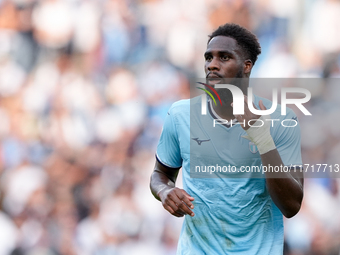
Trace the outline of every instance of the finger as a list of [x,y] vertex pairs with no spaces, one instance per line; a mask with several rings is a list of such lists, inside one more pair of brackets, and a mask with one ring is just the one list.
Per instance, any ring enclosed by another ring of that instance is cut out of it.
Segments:
[[244,95],[244,114],[246,117],[248,112],[249,112],[247,100],[248,99],[246,95]]
[[245,94],[244,97],[244,101],[246,107],[248,104],[248,98]]
[[175,189],[167,195],[166,199],[164,200],[164,204],[166,204],[171,207],[174,212],[182,215],[189,214],[193,217],[193,213],[182,200],[178,198],[178,196],[177,192],[179,192],[179,194],[181,197],[185,197],[185,196],[181,191],[179,188]]
[[[244,114],[243,119],[246,119],[248,121],[249,119],[253,119],[254,118],[254,114],[250,111],[248,103],[248,98],[245,94],[244,97]],[[257,109],[255,105],[253,103],[254,108]]]
[[185,202],[183,202],[183,200],[185,196],[182,192],[181,194],[178,195],[181,196],[181,200],[179,197],[175,198],[173,198],[173,200],[181,211],[186,214],[188,214],[192,216],[195,214],[189,209],[189,208]]
[[194,208],[194,206],[191,202],[188,197],[184,195],[182,200],[184,204],[185,202],[186,206],[192,209]]
[[193,204],[191,202],[188,197],[186,192],[183,190],[182,189],[180,194],[178,194],[179,199],[183,201],[186,205],[188,207],[192,209],[194,208]]
[[251,118],[253,117],[251,116],[252,114],[249,109],[248,102],[248,98],[245,94],[244,96],[244,115],[243,119],[244,118],[247,120]]
[[184,215],[176,213],[172,214],[177,217],[183,217]]
[[260,109],[263,110],[267,110],[267,109],[264,105],[262,100],[260,100],[259,103]]
[[174,214],[175,212],[169,205],[165,204],[163,205],[164,209],[166,209],[170,214]]
[[188,214],[192,216],[193,213],[186,204],[183,200],[186,196],[182,193],[180,189],[176,190],[175,194],[169,194],[173,202],[175,202],[178,207],[183,213]]
[[181,214],[180,214],[174,211],[170,206],[166,204],[165,206],[164,204],[164,208],[171,214],[177,217],[182,217],[185,215]]
[[243,122],[243,117],[240,115],[234,115],[238,122]]
[[183,215],[187,214],[191,216],[194,216],[195,215],[188,207],[185,203],[185,202],[182,201],[182,203],[177,205],[179,209],[175,212],[182,213]]
[[255,102],[252,102],[253,106],[253,108],[258,110],[257,106],[253,103]]
[[194,198],[187,193],[183,188],[182,190],[183,192],[190,201],[194,201]]
[[182,213],[181,209],[177,209],[179,210],[175,211],[173,215],[175,215],[177,217],[182,217],[187,214],[183,212]]
[[176,213],[182,215],[182,216],[186,214],[186,213],[182,211],[179,207],[177,203],[169,199],[168,199],[165,201],[166,205],[170,207],[174,213],[172,213],[172,214]]

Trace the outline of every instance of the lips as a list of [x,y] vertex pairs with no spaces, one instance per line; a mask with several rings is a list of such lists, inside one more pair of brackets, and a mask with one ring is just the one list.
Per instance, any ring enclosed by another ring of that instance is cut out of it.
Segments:
[[222,79],[223,78],[220,74],[213,72],[209,72],[206,77],[209,79]]
[[211,72],[209,73],[208,73],[206,77],[209,83],[209,84],[213,85],[218,83],[222,81],[223,77],[217,73]]

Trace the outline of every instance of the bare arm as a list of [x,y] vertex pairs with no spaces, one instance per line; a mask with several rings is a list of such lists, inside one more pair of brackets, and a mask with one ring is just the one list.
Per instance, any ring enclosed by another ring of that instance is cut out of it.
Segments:
[[[303,186],[304,180],[302,174],[293,174],[289,172],[281,172],[277,173],[273,172],[266,172],[266,184],[269,192],[272,199],[276,205],[281,211],[285,217],[290,218],[297,214],[300,209],[303,197]],[[262,164],[268,166],[282,166],[284,165],[278,152],[276,148],[262,155],[261,156]],[[279,174],[279,178],[275,178]]]
[[185,190],[175,187],[175,184],[179,170],[181,168],[171,168],[166,166],[161,163],[156,159],[154,170],[151,176],[150,184],[150,188],[152,193],[156,199],[161,201],[163,206],[168,212],[177,217],[181,217],[187,214],[194,217],[194,214],[191,209],[195,208],[191,202],[195,199],[189,195]]

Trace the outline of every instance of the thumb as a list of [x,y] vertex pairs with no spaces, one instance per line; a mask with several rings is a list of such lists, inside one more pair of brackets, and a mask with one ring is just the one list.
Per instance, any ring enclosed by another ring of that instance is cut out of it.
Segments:
[[264,105],[262,100],[260,100],[259,103],[260,109],[263,110],[267,110],[267,109]]

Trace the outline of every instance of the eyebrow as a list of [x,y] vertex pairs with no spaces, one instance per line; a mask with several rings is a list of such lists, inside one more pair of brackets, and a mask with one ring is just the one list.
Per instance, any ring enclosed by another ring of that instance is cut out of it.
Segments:
[[[231,51],[223,50],[219,50],[221,51],[217,51],[219,55],[224,54],[230,55],[234,55],[235,54]],[[213,51],[211,51],[207,50],[204,54],[204,56],[211,55]]]

